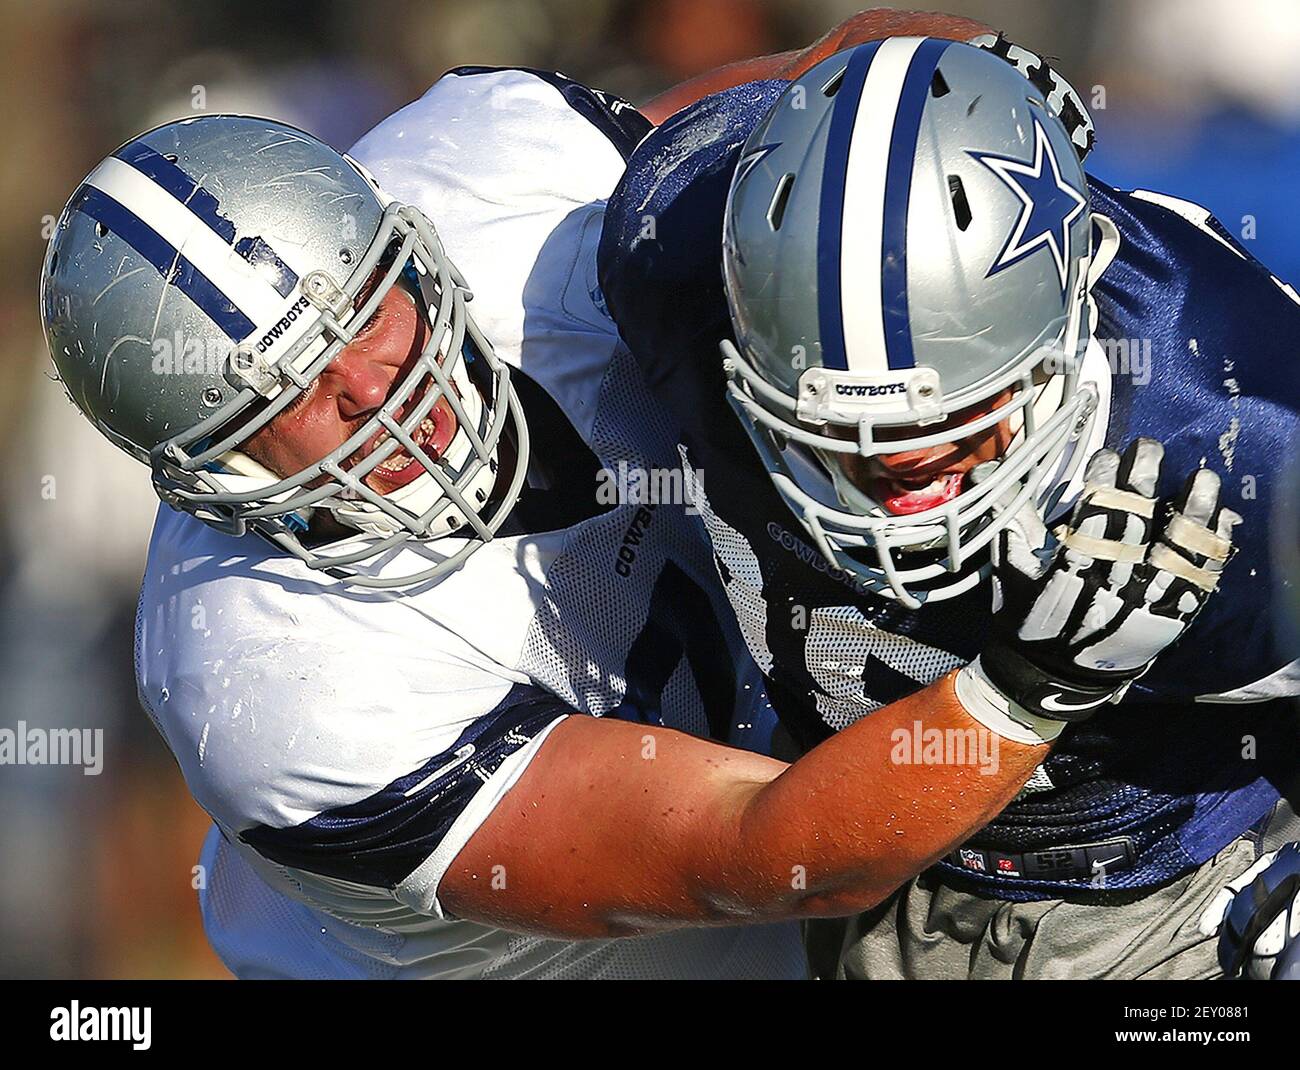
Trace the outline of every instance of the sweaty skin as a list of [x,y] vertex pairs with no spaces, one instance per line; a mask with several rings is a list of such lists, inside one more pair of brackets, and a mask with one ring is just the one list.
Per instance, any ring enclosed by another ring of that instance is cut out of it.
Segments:
[[898,739],[929,733],[990,734],[966,714],[953,692],[954,671],[918,693],[873,712],[822,743],[792,765],[655,726],[574,715],[558,726],[512,788],[455,859],[439,885],[439,900],[451,914],[518,931],[576,939],[626,935],[677,928],[849,915],[876,906],[901,884],[956,848],[1003,810],[1049,750],[997,739],[998,769],[987,773],[974,763],[934,765],[896,763],[892,758]]
[[638,109],[656,126],[679,110],[704,97],[747,82],[766,79],[794,79],[836,52],[870,41],[896,36],[931,36],[963,41],[991,31],[988,26],[971,19],[939,13],[870,9],[851,16],[807,48],[739,61],[692,78],[662,93]]
[[[372,318],[298,398],[244,443],[241,450],[279,476],[291,475],[318,461],[353,435],[387,400],[395,385],[408,375],[429,339],[430,327],[411,294],[401,285],[395,285],[386,293]],[[412,481],[424,469],[401,448],[364,478],[368,486],[381,493],[389,493]],[[447,400],[439,399],[414,438],[436,458],[452,439],[458,426],[454,412]],[[350,468],[369,454],[388,434],[380,430],[344,464]],[[424,390],[418,389],[394,415],[400,421],[420,399]],[[378,270],[355,304],[362,305],[380,276]]]

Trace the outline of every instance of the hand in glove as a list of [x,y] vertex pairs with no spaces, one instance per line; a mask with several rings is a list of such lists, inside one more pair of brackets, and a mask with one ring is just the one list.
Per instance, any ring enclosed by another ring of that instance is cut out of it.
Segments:
[[1241,875],[1226,885],[1211,901],[1199,920],[1200,931],[1207,937],[1219,933],[1218,953],[1220,964],[1228,978],[1300,980],[1300,843],[1289,843],[1280,849],[1265,854]]
[[994,554],[995,612],[989,643],[968,668],[967,692],[993,690],[1010,702],[1013,719],[1026,712],[1031,723],[1080,721],[1119,697],[1187,628],[1206,603],[1231,552],[1232,529],[1242,519],[1220,502],[1220,479],[1215,472],[1201,467],[1187,478],[1180,493],[1167,503],[1154,497],[1164,453],[1160,442],[1138,437],[1120,454],[1105,448],[1089,459],[1083,489],[1068,523],[1049,536],[1035,512],[1026,508],[999,535]]

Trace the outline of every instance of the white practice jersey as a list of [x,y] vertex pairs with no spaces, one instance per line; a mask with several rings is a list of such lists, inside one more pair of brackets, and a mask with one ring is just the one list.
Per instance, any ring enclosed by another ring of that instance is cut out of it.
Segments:
[[[807,970],[795,925],[688,930],[645,937],[572,943],[526,937],[448,917],[439,900],[439,883],[451,862],[566,714],[611,715],[722,737],[754,721],[764,703],[758,677],[730,623],[699,521],[680,503],[609,502],[597,485],[633,487],[637,472],[674,471],[674,439],[602,306],[594,272],[603,206],[646,122],[627,106],[551,73],[464,68],[444,76],[426,95],[383,122],[352,150],[388,193],[425,210],[475,293],[470,309],[502,359],[520,371],[535,463],[511,527],[443,580],[403,593],[348,588],[251,536],[236,539],[164,507],[155,526],[138,614],[135,657],[141,698],[215,826],[204,849],[203,915],[209,938],[238,976],[425,977],[801,977]],[[420,547],[412,545],[380,567],[397,575],[418,571]]]

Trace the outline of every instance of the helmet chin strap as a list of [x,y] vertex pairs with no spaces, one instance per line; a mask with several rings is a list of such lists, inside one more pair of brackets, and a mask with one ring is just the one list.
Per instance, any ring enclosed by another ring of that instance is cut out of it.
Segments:
[[[280,481],[280,477],[247,454],[236,450],[229,450],[219,458],[220,469],[200,472],[199,477],[218,491],[237,493],[255,492]],[[305,530],[310,523],[314,512],[312,508],[304,508],[284,516],[285,521],[293,528]],[[291,495],[293,491],[287,491],[273,497],[278,501]]]
[[1096,332],[1098,312],[1092,290],[1101,276],[1117,255],[1121,242],[1120,234],[1117,226],[1109,217],[1093,212],[1091,218],[1099,233],[1099,240],[1090,260],[1087,275],[1087,303],[1089,322],[1089,335]]

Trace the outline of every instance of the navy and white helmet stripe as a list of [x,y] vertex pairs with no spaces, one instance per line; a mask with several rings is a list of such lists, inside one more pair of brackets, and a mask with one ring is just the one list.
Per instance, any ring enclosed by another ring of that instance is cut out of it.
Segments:
[[834,101],[823,173],[817,255],[819,318],[824,366],[870,374],[915,366],[907,294],[907,223],[913,166],[921,118],[935,70],[950,41],[933,38],[896,38],[859,47],[853,52]]
[[182,292],[233,342],[240,342],[255,332],[257,325],[273,322],[282,315],[285,302],[298,283],[298,275],[262,237],[247,236],[237,240],[235,223],[221,214],[217,197],[170,160],[138,140],[124,146],[95,169],[74,196],[69,208],[85,213],[120,237]]

